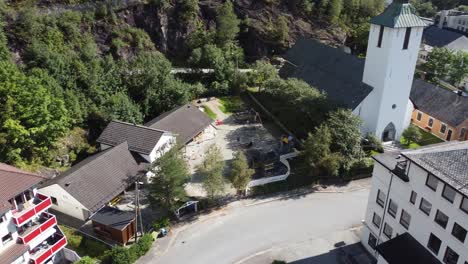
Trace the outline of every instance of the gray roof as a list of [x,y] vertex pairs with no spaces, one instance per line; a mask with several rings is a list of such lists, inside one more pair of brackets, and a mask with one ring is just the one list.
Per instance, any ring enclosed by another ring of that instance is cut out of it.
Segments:
[[125,142],[116,146],[96,154],[84,160],[71,168],[67,171],[48,182],[44,186],[55,184],[59,185],[88,209],[93,212],[97,210],[106,204],[116,196],[125,190],[133,181],[134,177],[142,171],[147,165],[138,154],[133,155],[128,148],[128,144]]
[[381,25],[386,27],[395,28],[421,27],[428,26],[416,13],[414,7],[405,0],[394,0],[392,4],[391,4],[385,9],[383,13],[371,19],[370,23],[377,25]]
[[132,222],[135,220],[135,214],[131,212],[126,212],[112,207],[106,206],[100,210],[96,213],[90,218],[93,221],[110,227],[118,230],[122,230]]
[[107,126],[101,134],[97,140],[98,143],[104,144],[112,146],[116,146],[124,142],[128,142],[129,150],[139,153],[145,154],[149,155],[160,139],[163,134],[168,132],[156,129],[138,125],[123,122],[119,121],[111,121]]
[[412,89],[410,94],[410,98],[413,103],[415,108],[447,124],[451,126],[456,127],[466,120],[468,119],[468,97],[461,96],[452,91],[437,86],[418,79],[414,79]]
[[0,162],[0,211],[5,211],[9,207],[7,201],[12,198],[21,193],[31,188],[41,182],[47,179],[34,173],[27,172],[6,164]]
[[355,109],[369,94],[373,88],[362,82],[365,61],[354,56],[346,53],[341,50],[320,43],[314,40],[302,38],[298,40],[294,46],[286,53],[285,58],[288,62],[284,65],[280,71],[280,76],[284,78],[296,78],[301,79],[316,88],[327,93],[328,98],[351,109]]
[[423,35],[423,43],[433,47],[438,47],[440,48],[445,47],[453,50],[457,50],[468,51],[468,38],[462,34],[448,30],[440,28],[436,26],[430,26],[425,29]]
[[163,114],[148,122],[144,125],[152,128],[162,130],[169,131],[176,135],[181,144],[185,144],[192,140],[193,138],[209,126],[213,121],[212,119],[194,105],[189,103],[189,104],[184,105],[176,108]]
[[401,153],[405,157],[414,162],[446,183],[465,195],[468,195],[468,141],[461,142],[448,142],[429,146],[409,151],[405,151]]
[[0,253],[0,263],[12,263],[28,251],[29,247],[25,244],[20,244],[16,243],[4,248],[3,247]]

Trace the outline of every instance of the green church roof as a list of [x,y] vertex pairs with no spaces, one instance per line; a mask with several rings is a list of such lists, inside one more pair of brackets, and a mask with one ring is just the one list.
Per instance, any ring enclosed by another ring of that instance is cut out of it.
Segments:
[[394,0],[392,4],[391,4],[385,9],[383,13],[371,19],[370,23],[372,24],[386,26],[384,27],[396,28],[419,27],[424,27],[428,25],[417,15],[415,10],[413,6],[404,0]]

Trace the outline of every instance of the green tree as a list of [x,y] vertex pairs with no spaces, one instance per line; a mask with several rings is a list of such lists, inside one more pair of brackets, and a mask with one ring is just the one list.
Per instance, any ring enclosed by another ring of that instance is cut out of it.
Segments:
[[4,27],[3,21],[1,19],[1,13],[0,15],[0,61],[7,60],[9,60],[11,55],[7,44],[7,39],[3,29]]
[[202,181],[203,187],[206,192],[209,199],[213,200],[217,197],[222,194],[225,188],[225,180],[223,175],[223,171],[225,163],[220,149],[216,145],[212,145],[207,149],[203,163],[198,167],[198,171],[202,177]]
[[450,71],[450,67],[452,63],[453,59],[453,53],[446,48],[439,48],[435,47],[427,56],[427,62],[423,64],[423,69],[427,72],[429,81],[436,81],[439,79],[443,79],[449,76]]
[[286,45],[288,40],[289,40],[289,23],[287,17],[280,15],[282,16],[279,16],[277,24],[275,27],[274,36],[276,40],[277,41],[283,45]]
[[411,125],[405,129],[402,133],[403,138],[405,139],[405,143],[408,145],[409,145],[414,142],[417,142],[421,140],[422,135],[418,128],[416,126],[412,125]]
[[431,1],[417,0],[410,0],[411,3],[416,10],[417,14],[423,17],[427,17],[430,18],[434,17],[437,13],[437,11],[436,7],[434,7]]
[[197,17],[199,10],[199,1],[197,0],[178,0],[178,5],[179,3],[180,7],[181,16],[180,16],[184,23],[189,23],[193,21]]
[[336,24],[339,20],[343,7],[343,0],[331,0],[331,1],[328,7],[328,19],[331,23]]
[[255,172],[254,170],[249,168],[249,164],[245,155],[242,151],[239,151],[234,154],[234,158],[231,165],[230,174],[231,181],[234,187],[240,192],[245,191],[249,182],[251,181],[252,176]]
[[251,73],[250,78],[252,84],[257,87],[261,90],[265,87],[265,84],[271,80],[279,78],[278,73],[275,67],[266,61],[265,61],[260,60],[256,61],[253,68],[253,72]]
[[86,256],[82,257],[78,262],[75,263],[78,264],[95,264],[96,262],[96,261],[92,259],[92,258],[88,256]]
[[218,11],[217,18],[216,17],[217,25],[217,33],[216,37],[218,45],[223,46],[235,40],[240,30],[239,25],[240,25],[240,21],[235,13],[233,4],[231,0],[226,0],[223,4]]
[[109,99],[104,104],[104,111],[108,116],[110,120],[118,120],[131,123],[137,124],[141,124],[143,121],[143,117],[138,105],[131,101],[127,95],[122,92],[119,92],[114,95],[109,97]]
[[457,51],[459,52],[454,53],[452,59],[450,67],[449,78],[451,82],[452,83],[457,86],[461,86],[461,82],[468,76],[468,53],[466,53],[462,51]]
[[171,148],[168,152],[154,162],[151,167],[150,172],[154,175],[151,179],[148,196],[149,200],[153,206],[160,206],[168,211],[175,209],[176,203],[185,199],[186,199],[186,195],[184,185],[189,179],[189,172],[188,167],[177,145]]
[[353,161],[362,157],[361,138],[361,133],[360,129],[362,121],[359,117],[353,114],[350,110],[339,109],[329,114],[326,124],[330,130],[332,140],[331,151],[340,153],[343,158],[343,167],[346,171],[350,169]]
[[40,84],[40,81],[32,77],[29,77],[20,72],[14,65],[9,62],[0,62],[0,143],[0,160],[15,164],[19,166],[25,165],[25,161],[41,163],[46,159],[48,148],[51,142],[55,142],[59,138],[63,136],[69,127],[69,119],[67,110],[65,109],[63,101],[53,96],[47,88]]

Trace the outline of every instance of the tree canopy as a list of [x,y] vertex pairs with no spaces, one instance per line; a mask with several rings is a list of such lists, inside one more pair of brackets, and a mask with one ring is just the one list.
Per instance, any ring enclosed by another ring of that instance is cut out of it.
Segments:
[[225,180],[223,175],[223,171],[225,163],[220,149],[216,145],[212,145],[207,149],[205,153],[205,157],[203,162],[198,168],[198,172],[202,177],[202,181],[203,187],[206,192],[208,197],[212,200],[216,198],[221,195],[225,188]]

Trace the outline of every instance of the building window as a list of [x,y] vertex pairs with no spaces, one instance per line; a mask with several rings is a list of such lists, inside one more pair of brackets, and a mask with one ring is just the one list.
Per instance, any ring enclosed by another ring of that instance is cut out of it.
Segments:
[[432,128],[434,120],[432,119],[434,118],[429,118],[428,121],[428,127]]
[[462,200],[460,207],[461,210],[468,214],[468,198],[464,197]]
[[417,119],[419,121],[421,121],[422,117],[422,113],[418,111],[417,116],[416,120]]
[[378,41],[377,47],[380,48],[381,48],[382,42],[383,40],[384,26],[380,26],[379,36]]
[[373,249],[375,248],[377,244],[377,240],[375,236],[373,234],[369,234],[369,237],[368,242],[369,246]]
[[387,224],[389,223],[385,223],[383,232],[387,238],[391,239],[393,231],[392,227],[389,225]]
[[445,254],[443,259],[444,263],[449,264],[456,264],[458,262],[459,256],[458,254],[449,247],[447,247]]
[[6,221],[6,218],[4,214],[2,215],[0,215],[0,223],[4,223],[2,222]]
[[373,222],[374,225],[378,228],[380,228],[381,221],[381,217],[375,213],[374,213],[372,222]]
[[12,238],[11,233],[9,233],[3,237],[2,238],[2,244],[4,245],[10,241],[12,240]]
[[465,135],[466,131],[466,129],[465,128],[461,128],[460,134],[459,138],[460,136],[460,139],[463,139]]
[[439,180],[433,175],[432,174],[428,174],[426,182],[426,186],[427,186],[434,191],[436,191]]
[[421,198],[421,200],[420,207],[419,207],[421,211],[425,213],[425,214],[429,216],[430,215],[431,207],[432,209],[432,204],[428,202],[428,201],[423,198]]
[[439,210],[438,209],[434,220],[438,224],[445,229],[447,225],[449,218],[448,216],[443,213]]
[[417,197],[417,193],[413,191],[412,190],[410,198],[410,202],[413,204],[415,204]]
[[431,232],[429,239],[427,247],[437,256],[440,249],[441,244],[441,240],[433,234]]
[[410,37],[412,28],[406,28],[405,36],[404,40],[403,49],[404,50],[408,49]]
[[398,205],[392,200],[390,200],[389,207],[388,206],[388,211],[391,216],[395,218],[397,213],[398,207]]
[[445,199],[452,203],[453,203],[456,195],[456,190],[453,188],[447,185],[445,185],[444,188],[442,195]]
[[50,195],[51,200],[54,205],[58,205],[57,199],[55,197],[51,196]]
[[455,222],[452,231],[452,235],[457,238],[457,239],[463,243],[464,243],[467,234],[467,230],[463,228],[463,227],[456,223]]
[[445,134],[447,127],[447,125],[442,123],[440,130],[440,133]]
[[404,227],[406,228],[404,229],[409,229],[409,227],[411,220],[411,215],[404,210],[402,210],[402,212],[400,220],[400,224]]
[[385,193],[384,193],[380,190],[378,190],[377,199],[376,201],[378,205],[380,205],[383,209],[385,202],[386,197]]

